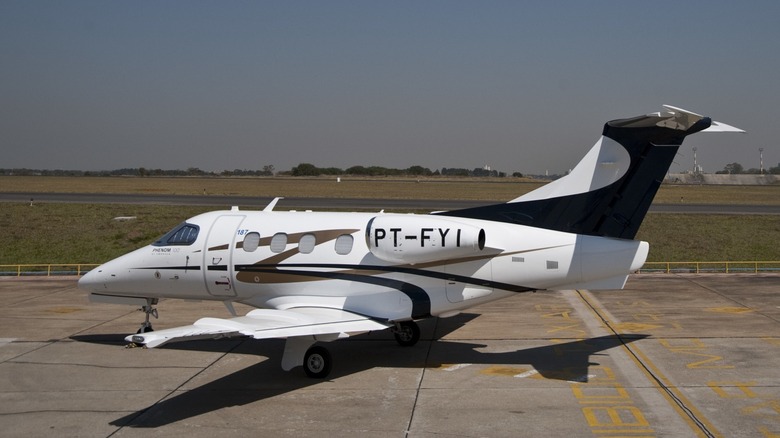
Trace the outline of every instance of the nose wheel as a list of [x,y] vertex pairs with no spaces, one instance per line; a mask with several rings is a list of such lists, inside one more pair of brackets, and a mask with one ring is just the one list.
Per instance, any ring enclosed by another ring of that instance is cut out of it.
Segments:
[[147,298],[147,305],[143,306],[140,310],[145,313],[145,321],[141,325],[136,334],[148,333],[153,331],[152,325],[150,321],[150,316],[154,316],[155,319],[158,319],[158,310],[154,307],[158,302],[158,298]]

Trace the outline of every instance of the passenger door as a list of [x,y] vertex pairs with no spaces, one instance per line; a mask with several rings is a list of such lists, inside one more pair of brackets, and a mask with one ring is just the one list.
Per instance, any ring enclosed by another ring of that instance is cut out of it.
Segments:
[[208,291],[211,295],[223,297],[231,297],[236,296],[234,285],[234,275],[232,261],[232,255],[239,227],[245,218],[245,215],[224,215],[217,218],[209,232],[204,253],[204,271],[205,281]]

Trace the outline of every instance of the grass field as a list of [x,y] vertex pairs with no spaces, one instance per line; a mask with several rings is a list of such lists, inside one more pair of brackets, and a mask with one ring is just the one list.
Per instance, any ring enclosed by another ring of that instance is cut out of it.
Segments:
[[[0,216],[0,265],[14,264],[67,263],[100,263],[152,242],[182,220],[209,209],[208,207],[176,207],[170,206],[87,204],[38,204],[34,206],[7,203],[2,205]],[[780,260],[780,218],[776,216],[759,216],[648,214],[637,238],[651,242],[649,261],[699,261]],[[112,219],[119,216],[136,216],[136,220],[120,221]]]
[[[210,209],[206,207],[94,204],[30,204],[2,203],[0,209],[0,264],[85,263],[101,263],[152,241],[186,218]],[[341,183],[328,179],[242,178],[100,178],[0,177],[0,191],[44,192],[149,193],[202,194],[204,189],[209,193],[255,196],[317,196],[326,197],[420,199],[471,199],[503,202],[535,188],[540,184],[499,180],[446,180],[417,182],[413,180],[346,180]],[[780,260],[780,217],[752,215],[704,215],[648,214],[636,238],[651,242],[649,261],[701,261]],[[655,202],[677,202],[723,204],[780,204],[780,186],[663,186]],[[118,216],[137,216],[133,221],[115,221]]]
[[[526,179],[508,178],[439,178],[407,179],[375,178],[371,179],[343,178],[340,183],[334,178],[290,178],[276,177],[254,178],[180,178],[150,177],[145,178],[129,177],[46,177],[0,176],[0,192],[112,193],[201,195],[205,193],[215,195],[235,195],[251,197],[277,197],[373,198],[386,199],[446,199],[461,200],[508,201],[541,186],[543,182]],[[780,205],[780,185],[754,186],[674,185],[663,185],[655,199],[656,203],[727,204]]]

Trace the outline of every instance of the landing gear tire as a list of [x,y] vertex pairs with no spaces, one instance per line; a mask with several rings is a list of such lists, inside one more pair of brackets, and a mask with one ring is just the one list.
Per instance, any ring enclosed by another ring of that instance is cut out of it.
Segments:
[[303,367],[307,376],[311,378],[322,379],[328,376],[331,370],[332,364],[330,353],[323,347],[319,346],[315,346],[308,349],[306,353],[305,352]]
[[153,332],[154,330],[151,324],[147,325],[142,325],[138,330],[136,333],[137,334],[141,334],[149,332]]
[[404,321],[396,324],[396,327],[394,331],[394,337],[398,344],[402,346],[413,346],[420,340],[420,330],[418,325],[413,321]]

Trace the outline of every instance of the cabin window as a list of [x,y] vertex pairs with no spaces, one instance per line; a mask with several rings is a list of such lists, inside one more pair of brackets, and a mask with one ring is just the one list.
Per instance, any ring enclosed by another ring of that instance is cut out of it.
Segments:
[[190,245],[196,241],[199,231],[199,227],[196,225],[184,223],[178,226],[160,238],[151,245],[156,246],[183,246]]
[[286,233],[276,233],[272,238],[270,246],[271,251],[275,253],[281,253],[286,249],[288,237]]
[[305,234],[300,238],[299,245],[299,251],[304,254],[308,254],[312,252],[316,245],[316,237],[312,234]]
[[335,250],[337,254],[342,255],[346,255],[350,253],[353,247],[354,239],[352,235],[341,235],[336,239],[335,244]]
[[243,250],[246,252],[252,252],[256,251],[259,246],[260,240],[260,234],[257,232],[249,232],[245,237],[243,243]]

